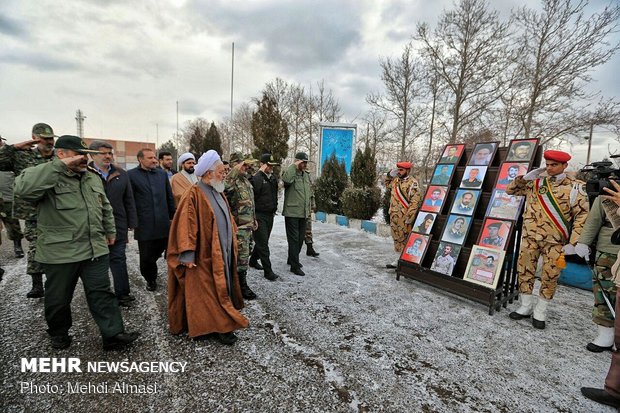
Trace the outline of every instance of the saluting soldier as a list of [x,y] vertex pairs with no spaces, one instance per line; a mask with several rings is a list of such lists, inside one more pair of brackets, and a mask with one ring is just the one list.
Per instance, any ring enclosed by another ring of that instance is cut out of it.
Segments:
[[[36,123],[32,129],[32,139],[11,145],[5,145],[0,148],[0,171],[13,171],[16,177],[20,175],[24,169],[41,164],[52,161],[54,153],[54,141],[55,135],[51,127],[44,123]],[[37,228],[37,210],[35,204],[25,201],[18,196],[14,194],[14,217],[25,221],[24,235],[29,243],[27,258],[27,272],[32,278],[32,288],[27,294],[27,298],[40,298],[44,296],[43,279],[43,267],[34,259],[36,252]]]
[[[506,189],[506,194],[526,196],[527,203],[523,218],[523,236],[518,261],[518,272],[519,290],[521,294],[521,306],[510,314],[510,318],[517,320],[533,316],[533,327],[544,330],[548,306],[555,292],[562,267],[557,263],[563,254],[575,254],[574,246],[578,241],[588,214],[589,208],[584,182],[567,176],[565,172],[571,157],[568,153],[552,150],[544,151],[545,166],[530,172],[523,176],[518,176]],[[542,253],[543,260],[539,298],[535,306],[532,293],[538,260]],[[539,175],[545,170],[548,176],[540,178]]]
[[247,284],[247,273],[250,254],[250,246],[252,239],[252,231],[257,229],[257,224],[255,210],[254,192],[252,185],[247,177],[247,172],[251,164],[258,161],[248,156],[244,157],[241,153],[232,153],[230,160],[232,168],[225,181],[225,194],[228,200],[232,214],[237,225],[237,230],[236,235],[238,243],[237,270],[243,299],[253,300],[257,297]]
[[398,259],[407,242],[407,238],[412,228],[415,215],[422,202],[422,197],[418,182],[410,173],[412,166],[411,162],[399,162],[396,164],[397,170],[389,173],[394,179],[391,180],[391,194],[389,211],[391,231],[394,243],[394,249],[399,255],[394,261],[386,266],[388,268],[396,268],[398,263]]

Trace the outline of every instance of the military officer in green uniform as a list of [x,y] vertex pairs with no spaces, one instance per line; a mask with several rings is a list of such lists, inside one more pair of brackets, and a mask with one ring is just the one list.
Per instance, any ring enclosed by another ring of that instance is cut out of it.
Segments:
[[[16,177],[21,174],[24,169],[51,161],[54,154],[54,132],[48,124],[38,123],[32,127],[32,139],[11,145],[5,145],[0,148],[0,171],[12,171]],[[14,194],[13,210],[15,218],[25,220],[25,226],[24,236],[29,242],[27,272],[32,278],[32,288],[26,295],[30,298],[38,298],[43,297],[43,270],[40,264],[35,261],[36,250],[37,222],[36,206],[22,199]]]
[[138,337],[138,333],[125,333],[123,322],[118,303],[110,287],[108,249],[115,241],[116,233],[112,208],[106,196],[100,177],[87,169],[87,153],[93,153],[79,137],[66,135],[60,137],[56,144],[56,157],[53,161],[29,168],[16,178],[14,191],[22,199],[37,204],[37,246],[35,260],[42,265],[46,276],[45,301],[45,314],[52,347],[58,349],[68,348],[72,341],[68,333],[72,323],[70,304],[78,279],[82,280],[89,309],[102,334],[104,350],[115,349],[131,343]]
[[252,232],[257,226],[253,188],[247,176],[247,172],[251,164],[258,161],[248,156],[244,156],[239,153],[233,153],[230,158],[231,172],[226,176],[225,183],[225,194],[228,200],[232,214],[237,225],[238,254],[237,259],[237,267],[242,295],[244,299],[252,300],[256,298],[256,294],[251,290],[247,283],[247,276],[248,264],[250,256],[250,245],[252,241]]

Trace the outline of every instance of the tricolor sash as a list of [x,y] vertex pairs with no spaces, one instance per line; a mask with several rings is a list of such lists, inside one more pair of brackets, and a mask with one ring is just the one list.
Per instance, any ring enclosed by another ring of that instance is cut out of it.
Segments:
[[565,241],[569,240],[570,223],[563,214],[558,203],[558,202],[553,194],[549,179],[546,177],[537,179],[534,182],[534,186],[536,191],[536,195],[541,205],[543,210],[553,224],[562,235]]
[[399,201],[404,207],[406,209],[408,209],[409,205],[409,202],[403,194],[398,181],[397,181],[395,185],[396,189],[396,195]]

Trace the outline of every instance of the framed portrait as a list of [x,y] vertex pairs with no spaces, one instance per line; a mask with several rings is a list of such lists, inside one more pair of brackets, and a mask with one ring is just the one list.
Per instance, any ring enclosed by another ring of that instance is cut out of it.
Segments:
[[433,176],[431,180],[431,185],[435,185],[448,186],[450,183],[453,173],[455,169],[455,164],[440,164],[436,166],[434,171]]
[[529,164],[527,163],[508,162],[504,162],[501,166],[498,176],[496,186],[497,189],[505,189],[517,176],[526,174],[528,170]]
[[401,254],[400,259],[411,263],[418,264],[422,262],[430,241],[431,235],[424,235],[411,232],[409,236],[406,244]]
[[535,155],[538,143],[538,139],[518,139],[516,140],[512,140],[509,147],[507,156],[505,160],[507,162],[525,162],[529,163]]
[[440,164],[458,164],[459,161],[464,152],[465,144],[453,144],[449,145],[446,145],[438,162]]
[[491,164],[495,155],[500,142],[496,141],[494,142],[485,142],[477,143],[474,148],[471,156],[467,165],[487,166]]
[[449,213],[456,214],[461,214],[471,216],[474,214],[480,196],[481,190],[476,190],[460,188],[456,193],[452,207]]
[[430,234],[431,231],[436,219],[437,214],[435,213],[420,211],[417,215],[416,219],[415,219],[412,231],[422,234]]
[[430,185],[427,190],[423,201],[420,209],[421,211],[434,212],[439,213],[443,206],[446,197],[447,191],[447,187],[443,186],[438,186]]
[[446,242],[440,242],[439,246],[430,268],[431,270],[450,276],[452,275],[457,259],[462,247],[459,245]]
[[505,254],[504,250],[500,250],[474,245],[472,249],[463,279],[476,284],[493,289],[497,287]]
[[496,249],[505,250],[509,239],[510,239],[510,234],[513,224],[511,221],[507,221],[491,218],[486,218],[483,223],[482,230],[478,241],[478,245],[485,247]]
[[513,220],[517,219],[520,213],[524,198],[523,196],[509,195],[503,190],[497,189],[494,190],[487,208],[486,216],[493,218]]
[[481,188],[487,171],[488,166],[467,166],[464,172],[463,177],[461,181],[459,186],[462,188],[479,189]]
[[472,217],[454,214],[450,214],[447,220],[441,237],[441,241],[448,242],[460,245],[463,245],[467,237],[467,234],[472,221]]

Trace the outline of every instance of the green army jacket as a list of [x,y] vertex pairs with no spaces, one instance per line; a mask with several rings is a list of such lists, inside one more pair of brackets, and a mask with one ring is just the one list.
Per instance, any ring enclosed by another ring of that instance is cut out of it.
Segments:
[[108,254],[107,239],[115,239],[115,225],[112,208],[107,198],[100,177],[90,171],[80,175],[68,169],[63,162],[56,158],[51,162],[26,169],[15,181],[15,193],[25,200],[36,204],[38,217],[37,230],[37,244],[35,260],[42,263],[57,264],[76,262],[99,257]]
[[[18,150],[12,145],[5,145],[0,148],[0,171],[12,171],[17,176],[26,168],[50,162],[54,157],[43,157],[36,147],[31,149],[23,150]],[[16,218],[28,220],[36,220],[36,206],[14,195],[13,216]]]
[[312,191],[310,183],[310,174],[306,171],[299,171],[293,163],[283,173],[282,178],[285,188],[285,194],[282,214],[286,217],[299,218],[307,218],[311,213],[311,205]]
[[238,170],[233,168],[226,178],[225,185],[225,194],[229,202],[230,208],[236,223],[239,228],[252,228],[255,221],[255,205],[253,187],[245,175],[240,174]]

